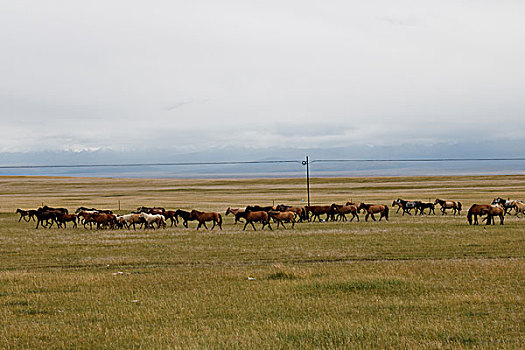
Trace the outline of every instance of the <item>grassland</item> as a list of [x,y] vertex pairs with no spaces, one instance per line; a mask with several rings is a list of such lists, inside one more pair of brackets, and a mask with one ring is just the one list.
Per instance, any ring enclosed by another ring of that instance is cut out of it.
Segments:
[[[300,179],[228,180],[144,180],[117,179],[0,177],[0,349],[14,349],[253,348],[268,349],[327,348],[475,348],[516,349],[525,348],[525,219],[507,216],[504,226],[468,226],[464,216],[432,216],[410,217],[391,214],[391,222],[316,223],[298,224],[295,230],[245,231],[228,216],[223,231],[195,231],[195,225],[152,231],[61,229],[34,229],[34,223],[17,223],[16,208],[34,208],[44,204],[72,208],[83,205],[112,209],[128,212],[140,205],[161,205],[165,207],[224,211],[227,207],[277,203],[304,204],[304,182]],[[525,176],[492,176],[487,177],[345,178],[312,180],[312,204],[326,204],[351,200],[391,204],[394,198],[423,199],[435,198],[460,199],[467,210],[472,203],[486,203],[497,196],[525,199]]]

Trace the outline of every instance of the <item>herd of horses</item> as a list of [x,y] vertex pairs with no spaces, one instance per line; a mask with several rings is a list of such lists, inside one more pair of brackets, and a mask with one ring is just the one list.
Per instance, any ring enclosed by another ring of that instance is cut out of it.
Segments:
[[[78,207],[75,212],[70,214],[67,208],[54,208],[46,206],[33,210],[16,209],[16,213],[20,215],[18,222],[22,220],[28,222],[32,220],[36,222],[36,228],[41,227],[51,228],[54,224],[59,228],[66,228],[68,223],[72,224],[74,228],[82,224],[84,228],[109,229],[143,229],[166,228],[168,220],[173,227],[182,222],[183,227],[188,228],[188,222],[197,221],[197,230],[203,227],[208,230],[207,222],[212,223],[211,230],[217,227],[222,230],[223,219],[221,214],[217,212],[205,212],[197,210],[167,210],[161,207],[140,207],[128,214],[119,215],[110,210],[103,210],[94,208]],[[379,214],[379,222],[383,219],[389,221],[389,205],[373,204],[347,202],[343,204],[335,204],[320,206],[289,206],[282,204],[275,206],[262,206],[256,205],[243,208],[227,208],[225,215],[234,215],[234,225],[239,222],[244,223],[243,231],[250,225],[256,231],[255,223],[260,223],[263,230],[266,226],[272,231],[272,223],[277,223],[277,228],[281,227],[286,228],[285,223],[290,224],[292,229],[297,222],[346,221],[359,221],[359,215],[362,211],[366,222],[370,217],[374,222]],[[478,217],[483,217],[487,224],[495,224],[494,216],[500,217],[500,224],[504,225],[504,216],[514,210],[516,216],[525,213],[525,203],[518,200],[508,200],[498,197],[489,204],[473,204],[468,211],[467,220],[471,225],[479,225]],[[453,215],[461,215],[462,205],[460,201],[437,199],[433,202],[412,201],[399,198],[392,202],[392,207],[397,207],[396,214],[402,209],[402,215],[428,215],[435,214],[435,208],[438,204],[442,215],[446,215],[449,209]]]

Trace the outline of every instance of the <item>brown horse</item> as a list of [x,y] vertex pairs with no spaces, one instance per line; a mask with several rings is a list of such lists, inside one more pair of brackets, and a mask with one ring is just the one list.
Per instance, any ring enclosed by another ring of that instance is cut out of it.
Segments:
[[458,201],[446,200],[436,199],[434,203],[435,205],[438,204],[441,206],[442,215],[445,215],[447,209],[452,209],[453,211],[453,215],[454,215],[458,214],[459,216],[462,209],[462,204]]
[[326,205],[328,206],[305,206],[306,214],[308,218],[308,220],[310,220],[310,216],[309,214],[311,213],[313,218],[311,222],[315,222],[315,218],[317,218],[320,223],[321,220],[320,215],[327,214],[325,222],[326,221],[328,221],[332,212],[332,209],[330,205]]
[[348,202],[344,205],[342,205],[332,204],[332,211],[337,215],[336,219],[341,219],[341,221],[347,221],[346,213],[347,214],[352,214],[352,218],[350,219],[350,223],[355,217],[359,222],[359,218],[358,214],[360,210],[357,205],[353,204],[355,203]]
[[505,208],[498,205],[491,205],[489,209],[484,209],[483,212],[487,214],[487,225],[491,225],[490,224],[494,225],[495,223],[494,216],[499,216],[500,220],[500,225],[504,225],[504,222]]
[[284,222],[291,222],[292,224],[292,229],[294,228],[295,222],[295,213],[290,211],[283,211],[285,212],[277,211],[270,211],[267,213],[271,216],[270,217],[277,221],[277,227],[278,229],[280,224],[281,225],[286,229]]
[[478,225],[478,216],[486,215],[486,210],[490,209],[490,205],[482,205],[474,204],[468,209],[467,219],[470,225]]
[[262,224],[262,228],[263,230],[266,225],[270,228],[271,231],[272,229],[270,225],[269,216],[268,212],[264,211],[249,211],[247,212],[246,213],[246,222],[244,226],[243,231],[245,230],[247,225],[251,224],[254,230],[256,231],[256,229],[253,223],[256,222],[261,222]]
[[366,212],[365,221],[367,221],[369,216],[375,221],[377,221],[376,220],[374,216],[375,213],[380,213],[380,215],[379,222],[384,216],[386,221],[388,221],[388,219],[389,209],[387,205],[379,205],[360,203],[359,207],[358,208],[363,210]]
[[192,219],[196,219],[199,223],[197,227],[197,231],[202,225],[207,229],[209,228],[206,225],[206,221],[213,221],[213,225],[211,228],[212,231],[216,225],[216,223],[219,227],[221,231],[222,229],[222,217],[219,213],[215,212],[203,212],[195,210],[192,210],[190,216]]

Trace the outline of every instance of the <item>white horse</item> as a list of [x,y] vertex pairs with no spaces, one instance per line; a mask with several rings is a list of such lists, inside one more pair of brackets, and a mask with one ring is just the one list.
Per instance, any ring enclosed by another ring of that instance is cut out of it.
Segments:
[[160,228],[161,224],[165,229],[166,225],[166,222],[164,216],[159,214],[148,214],[143,212],[139,214],[139,217],[143,219],[145,222],[145,228],[154,228],[153,224],[155,223],[157,224],[157,228]]
[[125,215],[117,216],[117,222],[128,229],[129,229],[132,225],[134,230],[136,229],[135,225],[138,224],[142,225],[145,221],[145,220],[141,218],[139,214],[127,214]]

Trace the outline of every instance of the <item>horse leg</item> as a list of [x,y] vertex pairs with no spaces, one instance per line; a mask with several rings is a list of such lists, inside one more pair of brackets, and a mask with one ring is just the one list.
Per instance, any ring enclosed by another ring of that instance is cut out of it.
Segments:
[[18,221],[18,224],[20,222],[23,217],[22,215],[21,215]]
[[243,228],[243,232],[246,228],[246,227],[248,224],[249,223],[248,220],[247,220]]
[[504,225],[504,215],[502,214],[500,214],[500,225]]
[[213,219],[213,224],[210,230],[213,230],[216,225],[216,221],[214,220]]
[[374,213],[371,213],[371,217],[373,221],[376,221],[375,216],[374,218]]
[[199,230],[200,226],[201,228],[202,222],[199,221],[199,223],[197,227],[197,230]]
[[183,222],[183,226],[186,228],[188,228],[188,224],[187,220],[184,220]]
[[368,212],[365,217],[365,221],[366,223],[370,214]]

